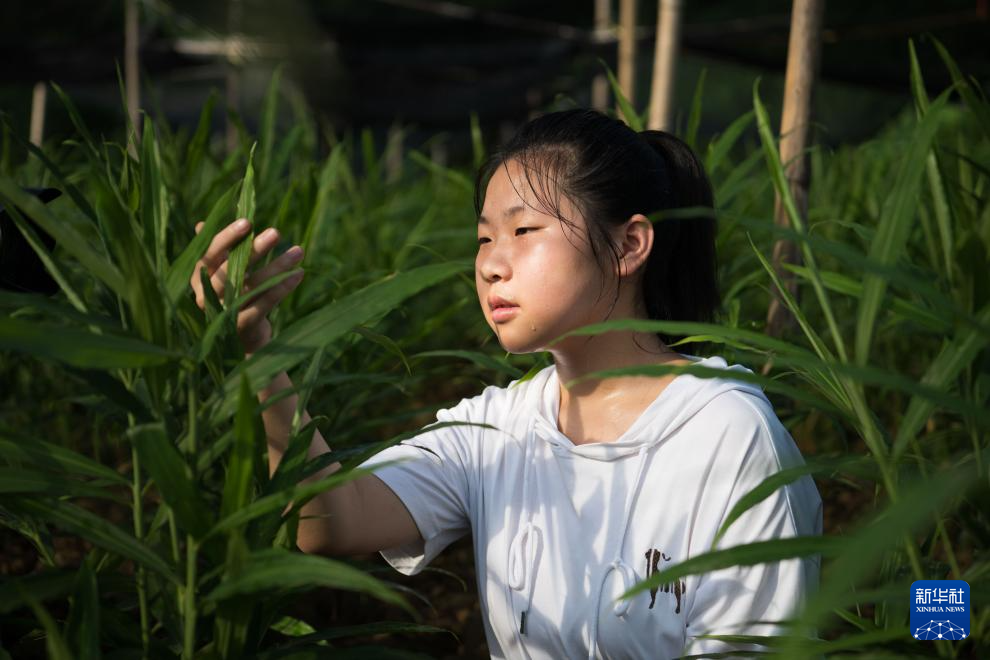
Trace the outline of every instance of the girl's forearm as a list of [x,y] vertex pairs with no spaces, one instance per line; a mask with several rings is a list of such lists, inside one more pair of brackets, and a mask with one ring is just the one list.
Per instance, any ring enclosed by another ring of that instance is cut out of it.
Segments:
[[[270,475],[274,473],[288,447],[288,442],[293,418],[298,402],[298,394],[291,394],[276,401],[263,410],[262,415],[268,441]],[[273,396],[284,390],[293,388],[293,384],[286,372],[282,372],[257,394],[260,402],[264,404]],[[307,458],[312,459],[331,450],[319,431],[315,430]],[[340,463],[336,462],[300,483],[306,483],[319,480],[337,471],[340,467]],[[311,421],[310,415],[304,410],[301,417],[300,429]]]
[[[347,483],[319,494],[302,506],[296,544],[306,552],[332,552],[333,545],[341,540],[341,535],[346,535],[345,514],[353,512],[355,499],[354,482]],[[262,412],[267,437],[270,475],[274,474],[287,448],[293,418],[298,402],[298,394],[292,394],[273,403]],[[274,395],[294,386],[286,373],[282,372],[257,394],[262,405]],[[307,456],[310,460],[331,451],[319,430],[314,430],[313,437]],[[335,462],[300,482],[304,484],[321,480],[342,468],[340,462]],[[302,411],[300,429],[312,420],[309,413]]]

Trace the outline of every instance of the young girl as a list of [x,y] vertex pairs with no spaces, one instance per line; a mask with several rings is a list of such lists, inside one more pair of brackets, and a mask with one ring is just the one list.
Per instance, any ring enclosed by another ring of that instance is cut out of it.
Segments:
[[[662,658],[756,648],[697,638],[704,634],[776,634],[782,629],[770,623],[792,616],[819,582],[817,557],[725,569],[685,578],[621,602],[617,597],[653,573],[707,551],[732,505],[768,476],[803,461],[799,451],[759,387],[729,379],[677,375],[586,380],[569,388],[564,383],[597,370],[645,365],[700,365],[737,372],[750,372],[717,356],[705,358],[670,350],[671,336],[621,330],[549,343],[574,328],[611,319],[711,321],[719,304],[713,217],[705,216],[651,222],[647,215],[664,209],[713,206],[711,189],[699,160],[683,142],[660,130],[637,133],[621,122],[590,109],[550,113],[529,122],[477,173],[475,203],[479,216],[475,278],[482,312],[506,352],[550,352],[554,363],[529,379],[491,387],[436,414],[437,420],[490,424],[498,430],[466,425],[432,429],[379,453],[362,466],[402,459],[307,503],[298,531],[302,551],[341,555],[378,551],[399,573],[415,575],[453,541],[471,532],[487,639],[492,658]],[[809,476],[775,491],[732,524],[717,549],[776,538],[822,533],[821,499]],[[298,282],[289,282],[265,294],[240,314],[239,332],[248,354],[271,339],[266,315]],[[291,396],[264,411],[272,472],[283,453],[297,399]],[[217,234],[202,262],[222,295],[227,250],[247,231],[234,224]],[[296,247],[247,279],[247,288],[291,267],[302,254]],[[274,229],[255,239],[252,259],[265,255],[278,239]],[[292,384],[284,373],[258,395],[262,401]],[[330,451],[317,431],[309,456]],[[191,282],[202,304],[197,275]],[[338,462],[312,480],[338,470]]]

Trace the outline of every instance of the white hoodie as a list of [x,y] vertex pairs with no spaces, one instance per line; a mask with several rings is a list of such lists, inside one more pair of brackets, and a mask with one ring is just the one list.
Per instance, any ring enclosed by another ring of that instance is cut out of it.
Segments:
[[[436,413],[438,421],[464,421],[489,424],[500,430],[464,425],[431,430],[377,454],[362,466],[399,458],[404,461],[375,471],[406,505],[424,540],[380,553],[399,573],[417,574],[445,547],[469,531],[473,536],[479,595],[492,658],[663,658],[757,648],[694,638],[703,634],[780,634],[781,628],[747,621],[779,621],[793,614],[818,585],[818,557],[732,568],[689,577],[619,602],[618,596],[656,571],[708,551],[718,528],[737,500],[771,474],[804,461],[760,387],[732,379],[677,375],[623,435],[613,442],[575,445],[556,427],[560,388],[553,364],[526,381],[486,387],[482,393]],[[776,491],[734,522],[716,546],[720,549],[767,539],[822,533],[821,499],[812,479],[806,476]],[[741,365],[728,366],[722,357],[687,357],[699,365],[752,373]]]

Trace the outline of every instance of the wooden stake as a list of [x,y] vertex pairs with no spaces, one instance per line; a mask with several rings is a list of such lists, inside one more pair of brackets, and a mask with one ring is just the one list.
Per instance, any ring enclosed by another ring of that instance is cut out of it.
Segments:
[[137,158],[136,145],[140,143],[141,125],[139,114],[140,102],[139,57],[139,17],[138,0],[126,0],[125,7],[125,51],[124,58],[126,97],[128,117],[135,132],[134,141],[128,140],[128,149],[131,157]]
[[[805,218],[807,213],[809,174],[805,152],[808,140],[812,93],[820,56],[821,34],[825,0],[793,0],[781,126],[780,148],[788,185],[793,196],[798,213]],[[796,244],[790,240],[780,239],[775,243],[772,256],[773,267],[789,292],[797,301],[798,297],[797,281],[794,274],[783,269],[782,263],[801,264],[800,252]],[[785,329],[794,326],[795,320],[783,304],[779,292],[775,290],[768,310],[766,332],[769,336],[780,337]],[[774,224],[783,227],[790,227],[790,221],[778,195],[775,201]]]
[[675,71],[679,48],[682,0],[659,0],[654,63],[648,129],[670,131],[675,77]]
[[[611,0],[594,0],[594,25],[593,38],[596,44],[601,44],[612,38]],[[604,112],[609,104],[610,91],[607,76],[603,71],[595,75],[592,82],[591,99],[591,104],[594,109]]]
[[[618,76],[619,87],[631,105],[635,106],[635,70],[636,48],[636,24],[637,0],[619,0],[619,43]],[[617,107],[616,111],[621,117],[621,110]]]
[[31,143],[40,148],[43,140],[47,87],[44,82],[37,82],[33,88],[29,138]]

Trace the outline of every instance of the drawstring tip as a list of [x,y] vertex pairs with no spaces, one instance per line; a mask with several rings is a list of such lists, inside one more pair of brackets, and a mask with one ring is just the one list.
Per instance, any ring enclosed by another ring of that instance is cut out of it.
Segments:
[[520,624],[519,633],[525,635],[526,633],[526,622],[528,610],[521,613],[521,620]]

